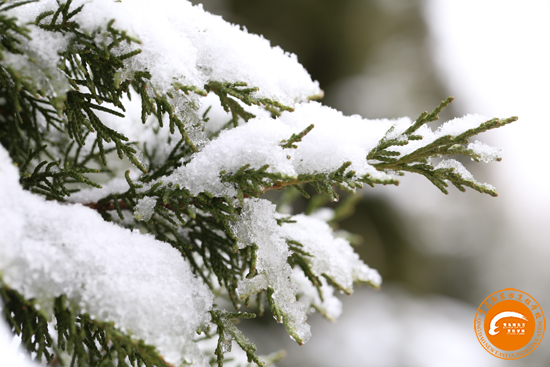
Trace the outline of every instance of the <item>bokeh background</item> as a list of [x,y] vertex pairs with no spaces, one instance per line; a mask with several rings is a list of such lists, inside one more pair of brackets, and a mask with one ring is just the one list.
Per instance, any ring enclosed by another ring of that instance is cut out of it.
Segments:
[[334,325],[316,315],[310,316],[313,338],[301,348],[290,340],[281,325],[276,325],[270,317],[239,325],[264,354],[284,348],[288,354],[277,366],[541,366],[550,364],[550,335],[544,338],[536,351],[517,361],[503,361],[488,354],[478,343],[473,327],[476,308],[489,294],[504,288],[518,288],[534,296],[550,316],[550,212],[549,165],[550,115],[547,111],[550,97],[550,1],[546,0],[214,0],[202,0],[205,9],[268,39],[285,50],[294,53],[325,91],[323,103],[349,114],[359,114],[366,118],[416,117],[425,110],[431,110],[450,94],[455,96],[455,102],[441,116],[442,121],[469,113],[498,117],[520,116],[515,124],[482,135],[477,139],[504,149],[503,162],[488,164],[462,161],[478,180],[495,184],[501,196],[494,198],[474,192],[461,193],[451,188],[449,196],[443,194],[422,177],[405,176],[399,187],[379,187],[363,190],[354,214],[339,223],[340,228],[360,235],[364,241],[356,248],[366,263],[380,271],[384,280],[382,290],[358,288],[352,297],[342,297],[345,312]]

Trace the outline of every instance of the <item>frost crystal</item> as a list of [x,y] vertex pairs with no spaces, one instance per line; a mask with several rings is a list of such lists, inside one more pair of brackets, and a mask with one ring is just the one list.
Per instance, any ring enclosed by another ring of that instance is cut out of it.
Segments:
[[258,246],[257,255],[257,269],[259,274],[253,278],[244,280],[240,282],[238,290],[242,298],[269,288],[273,290],[272,298],[274,303],[281,311],[284,320],[277,320],[284,323],[290,335],[301,343],[306,342],[311,336],[310,328],[306,321],[306,310],[303,304],[296,301],[296,288],[290,279],[292,270],[286,259],[290,254],[286,241],[278,235],[280,229],[275,219],[275,205],[264,199],[247,199],[239,220],[231,227],[238,240],[239,248],[255,244]]
[[140,199],[135,207],[134,217],[139,221],[149,221],[154,212],[154,208],[156,204],[157,200],[151,197],[145,197]]

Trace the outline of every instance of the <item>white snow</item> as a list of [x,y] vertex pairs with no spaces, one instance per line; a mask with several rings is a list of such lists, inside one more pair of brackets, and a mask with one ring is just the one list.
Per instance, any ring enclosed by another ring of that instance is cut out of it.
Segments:
[[[292,328],[298,330],[298,334],[305,342],[310,336],[309,325],[305,323],[306,317],[312,306],[316,308],[328,318],[334,321],[341,313],[341,303],[333,294],[334,290],[323,277],[325,274],[349,293],[353,292],[353,282],[365,282],[379,288],[382,279],[377,271],[363,263],[346,240],[334,237],[332,230],[323,220],[298,214],[289,218],[296,223],[285,223],[280,227],[276,221],[275,205],[264,199],[246,199],[239,220],[232,225],[232,229],[238,240],[239,247],[243,248],[254,244],[258,245],[257,256],[257,265],[258,275],[240,282],[238,291],[241,297],[245,297],[270,287],[274,289],[274,301],[288,316]],[[311,260],[313,273],[322,279],[323,302],[319,296],[317,290],[298,268],[291,269],[286,259],[292,254],[285,240],[299,241],[303,246],[303,250],[312,255]],[[300,302],[296,302],[297,294]]]
[[[275,172],[294,177],[300,174],[313,173],[330,173],[341,167],[347,161],[353,162],[348,170],[355,170],[358,176],[368,174],[380,178],[390,178],[367,163],[366,157],[369,151],[376,146],[378,142],[393,124],[410,124],[408,117],[397,120],[368,120],[355,116],[348,117],[333,109],[314,102],[309,103],[297,105],[295,112],[285,112],[277,119],[258,117],[234,129],[222,131],[219,137],[208,144],[201,152],[197,153],[187,165],[180,168],[164,182],[173,182],[185,187],[194,195],[206,191],[219,196],[235,196],[236,192],[231,184],[222,183],[220,179],[220,171],[233,174],[246,164],[250,164],[250,169],[257,169],[266,164],[270,165],[267,172]],[[283,149],[280,142],[302,131],[311,124],[315,126],[297,145],[298,149]]]
[[298,298],[300,302],[304,304],[307,310],[311,311],[312,307],[320,312],[325,317],[331,321],[335,321],[342,313],[342,304],[340,300],[332,294],[335,292],[333,287],[327,284],[327,281],[323,278],[320,279],[322,283],[321,288],[323,299],[320,298],[318,290],[305,275],[303,271],[298,267],[294,267],[292,275],[292,281],[298,288]]
[[497,160],[501,159],[502,155],[502,149],[500,148],[490,146],[482,142],[476,140],[475,142],[468,144],[467,149],[473,151],[480,156],[479,159],[484,162],[487,163]]
[[476,128],[491,118],[475,114],[469,114],[462,117],[458,117],[446,122],[441,125],[434,132],[429,126],[424,125],[417,130],[414,134],[417,135],[421,135],[424,139],[411,141],[406,146],[395,146],[388,149],[390,150],[400,152],[403,156],[411,153],[418,149],[431,143],[440,138],[448,135],[454,137],[458,136],[468,130]]
[[156,346],[167,361],[178,364],[184,359],[193,360],[198,366],[204,361],[192,340],[196,328],[202,323],[208,321],[213,296],[204,283],[193,275],[188,264],[177,250],[166,243],[158,241],[151,236],[119,227],[115,224],[106,222],[95,212],[78,204],[64,205],[44,199],[22,189],[18,182],[19,177],[16,167],[12,165],[5,149],[0,147],[0,220],[3,224],[2,235],[0,239],[0,269],[6,284],[24,295],[26,299],[35,298],[47,308],[53,297],[64,294],[81,310],[100,320],[114,322],[118,328],[149,344]]

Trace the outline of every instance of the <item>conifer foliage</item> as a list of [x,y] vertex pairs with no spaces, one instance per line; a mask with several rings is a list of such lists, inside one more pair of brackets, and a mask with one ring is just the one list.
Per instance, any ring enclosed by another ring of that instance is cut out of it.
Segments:
[[[293,55],[185,1],[44,0],[19,2],[0,0],[0,224],[0,292],[3,319],[12,333],[18,334],[34,360],[53,366],[90,366],[271,365],[280,355],[258,356],[254,344],[238,330],[237,322],[268,311],[300,345],[311,337],[306,314],[316,310],[332,321],[342,312],[335,290],[351,294],[355,283],[381,284],[380,275],[361,261],[346,239],[334,233],[324,214],[290,214],[286,204],[277,206],[262,196],[272,190],[303,195],[326,195],[335,202],[342,191],[354,192],[365,185],[398,184],[397,178],[407,172],[421,174],[446,194],[449,183],[465,192],[465,186],[496,197],[494,187],[476,181],[457,160],[446,158],[434,166],[432,158],[460,155],[484,162],[500,160],[500,150],[469,139],[480,133],[510,123],[517,118],[493,119],[470,115],[444,123],[434,132],[428,126],[453,99],[445,100],[430,113],[423,112],[418,119],[374,120],[344,115],[313,100],[322,98],[322,91]],[[329,222],[338,218],[338,212],[329,212]],[[2,354],[0,364],[9,363]],[[238,350],[230,351],[234,340]]]

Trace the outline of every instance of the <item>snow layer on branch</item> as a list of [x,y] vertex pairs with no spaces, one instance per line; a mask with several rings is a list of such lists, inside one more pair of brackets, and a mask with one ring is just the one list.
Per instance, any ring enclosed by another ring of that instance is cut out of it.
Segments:
[[[2,224],[2,235],[0,239],[0,270],[6,283],[24,295],[26,299],[35,298],[47,307],[52,298],[64,294],[83,311],[103,321],[113,321],[122,331],[131,332],[134,337],[157,347],[159,352],[171,363],[179,364],[184,357],[200,364],[202,358],[192,340],[196,328],[208,319],[213,297],[206,285],[192,274],[189,266],[180,253],[169,245],[137,231],[131,231],[106,222],[95,212],[79,205],[64,205],[44,199],[22,189],[18,182],[19,176],[5,149],[0,146],[0,220]],[[162,304],[162,312],[157,306]]]
[[[402,156],[412,153],[421,147],[425,146],[444,136],[449,135],[455,137],[471,129],[477,128],[482,124],[491,119],[485,116],[474,114],[469,114],[464,116],[447,121],[437,128],[435,132],[428,126],[426,125],[421,126],[414,134],[423,136],[423,140],[414,140],[403,146],[394,146],[387,149],[390,150],[400,152]],[[394,134],[398,134],[406,130],[401,127],[395,129]]]
[[[118,2],[114,0],[73,0],[71,10],[83,4],[85,9],[73,18],[80,24],[82,30],[93,31],[100,27],[105,31],[108,21],[115,19],[114,27],[128,32],[142,41],[142,45],[122,45],[115,51],[122,54],[140,47],[142,53],[125,61],[126,70],[124,74],[130,78],[134,71],[147,71],[151,73],[154,86],[164,93],[174,81],[202,88],[206,82],[213,80],[223,82],[245,82],[252,86],[260,88],[258,96],[274,99],[286,104],[307,100],[308,96],[321,94],[318,83],[313,81],[294,54],[286,53],[278,47],[271,47],[269,41],[260,36],[250,34],[245,30],[205,11],[201,5],[193,6],[190,2],[182,0],[158,0],[153,5],[147,0],[133,0]],[[23,21],[32,22],[38,14],[44,11],[57,9],[57,0],[43,0],[37,3],[28,4],[12,10],[10,14],[20,17]],[[96,41],[103,41],[101,34]]]
[[440,162],[435,168],[436,170],[439,169],[444,169],[449,168],[453,169],[455,173],[459,174],[464,180],[472,181],[476,181],[475,180],[472,174],[459,162],[453,159],[445,159]]
[[453,159],[445,159],[440,162],[434,169],[444,169],[449,168],[453,169],[455,173],[459,174],[464,180],[470,181],[476,184],[480,184],[489,190],[496,190],[494,186],[486,183],[480,183],[476,181],[472,174],[463,166],[463,164]]
[[[197,153],[187,165],[178,169],[168,180],[186,187],[193,195],[206,191],[219,196],[236,196],[236,191],[231,185],[222,183],[220,179],[220,171],[233,174],[246,164],[250,164],[250,168],[257,169],[268,163],[268,172],[277,172],[293,177],[300,174],[323,173],[328,174],[338,169],[347,161],[353,162],[348,170],[355,170],[358,177],[368,174],[376,178],[391,178],[387,174],[378,171],[366,161],[366,155],[376,146],[391,126],[398,125],[404,129],[411,124],[410,118],[371,120],[363,119],[358,116],[345,116],[340,112],[316,102],[297,105],[294,112],[285,112],[277,119],[258,117],[234,129],[222,131],[219,137],[208,144],[201,152]],[[283,149],[280,142],[302,131],[311,124],[315,126],[297,145],[298,149]]]
[[356,282],[368,283],[376,287],[380,286],[382,281],[381,277],[377,271],[368,267],[353,250],[348,241],[342,238],[335,238],[331,227],[324,221],[303,214],[299,214],[290,218],[296,223],[284,223],[281,227],[280,233],[283,238],[296,241],[303,245],[303,250],[312,255],[311,261],[314,274],[320,277],[324,275],[328,276],[335,283],[341,286],[347,294],[353,293],[353,283]]
[[488,163],[496,160],[500,160],[502,156],[502,148],[493,147],[481,142],[476,140],[475,142],[468,144],[467,149],[469,150],[473,150],[475,154],[479,155],[478,159],[486,163]]
[[271,287],[274,291],[272,296],[274,304],[281,309],[287,329],[299,341],[306,342],[311,336],[310,328],[306,321],[306,310],[303,304],[296,301],[296,287],[290,280],[292,270],[287,261],[290,252],[285,241],[279,234],[280,228],[275,219],[276,213],[274,204],[264,199],[246,199],[239,220],[232,225],[232,229],[238,240],[239,249],[255,244],[258,246],[257,255],[257,268],[258,274],[253,278],[244,280],[239,283],[238,292],[243,298]]

